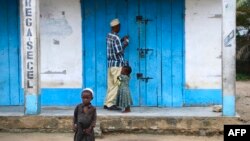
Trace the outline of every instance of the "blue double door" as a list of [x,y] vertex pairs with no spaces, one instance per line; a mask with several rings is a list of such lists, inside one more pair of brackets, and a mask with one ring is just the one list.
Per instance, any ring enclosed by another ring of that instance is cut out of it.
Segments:
[[107,83],[107,68],[106,45],[106,36],[110,29],[109,23],[112,19],[117,18],[121,21],[121,30],[119,34],[121,37],[129,34],[130,38],[129,46],[126,48],[125,55],[125,59],[128,60],[132,68],[132,71],[130,83],[131,94],[134,102],[134,106],[147,106],[178,107],[183,105],[182,97],[183,81],[184,75],[183,71],[184,63],[183,65],[184,47],[183,43],[184,23],[184,0],[100,0],[81,0],[83,24],[82,22],[83,38],[83,70],[84,86],[94,88],[96,92],[94,102],[97,105],[102,105],[106,95]]
[[19,8],[18,0],[0,0],[0,105],[22,105],[23,103],[23,95],[20,88],[20,58],[19,33],[19,11],[18,6]]

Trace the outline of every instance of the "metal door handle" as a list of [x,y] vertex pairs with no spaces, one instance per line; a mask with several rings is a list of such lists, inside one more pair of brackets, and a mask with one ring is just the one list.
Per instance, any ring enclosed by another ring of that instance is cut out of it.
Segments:
[[149,79],[154,79],[151,77],[143,77],[143,75],[144,74],[140,73],[135,74],[137,75],[137,79],[139,79],[146,82],[147,83]]

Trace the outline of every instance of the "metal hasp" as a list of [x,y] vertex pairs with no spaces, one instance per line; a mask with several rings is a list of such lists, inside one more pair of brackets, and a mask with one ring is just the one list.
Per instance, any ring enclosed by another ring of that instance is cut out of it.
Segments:
[[[137,16],[136,17],[136,22],[140,23],[141,24],[145,24],[145,29],[146,27],[146,26],[149,21],[153,21],[153,20],[142,17],[144,16],[139,15]],[[151,49],[144,47],[146,48],[138,48],[137,51],[139,51],[139,56],[140,58],[144,58],[147,53],[148,55],[148,51],[153,51],[153,49]],[[146,29],[145,30],[146,32]],[[145,34],[146,36],[146,33]]]
[[144,58],[145,56],[146,55],[147,55],[149,51],[153,51],[153,49],[145,48],[146,49],[142,48],[137,48],[137,51],[139,51],[139,56],[140,58]]
[[137,75],[137,79],[139,79],[146,82],[147,83],[149,79],[154,79],[151,77],[143,77],[143,75],[144,74],[140,73],[135,74]]
[[136,22],[137,22],[141,23],[146,24],[150,21],[154,21],[153,20],[145,18],[142,17],[144,16],[139,15],[137,16],[136,17]]
[[[145,40],[146,40],[146,27],[149,21],[153,21],[153,20],[142,17],[144,16],[139,15],[137,16],[136,17],[136,22],[140,24],[144,24],[145,32]],[[153,49],[150,49],[145,46],[146,47],[142,48],[140,46],[140,42],[139,44],[139,48],[137,48],[137,50],[139,53],[139,58],[145,58],[145,57],[148,53],[149,51],[153,51]],[[135,75],[137,75],[137,79],[140,80],[141,80],[147,83],[149,79],[154,79],[151,77],[143,76],[143,73],[140,73],[140,72]],[[139,30],[138,28],[139,32],[138,33],[140,34],[140,27]],[[146,41],[145,41],[145,45],[146,45]],[[140,35],[139,36],[140,39]]]

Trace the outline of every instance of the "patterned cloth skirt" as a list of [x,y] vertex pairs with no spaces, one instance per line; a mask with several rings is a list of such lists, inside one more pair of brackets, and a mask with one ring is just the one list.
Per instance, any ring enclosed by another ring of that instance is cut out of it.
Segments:
[[116,105],[120,107],[125,108],[130,106],[134,104],[133,103],[131,95],[129,89],[125,87],[119,87],[117,96]]

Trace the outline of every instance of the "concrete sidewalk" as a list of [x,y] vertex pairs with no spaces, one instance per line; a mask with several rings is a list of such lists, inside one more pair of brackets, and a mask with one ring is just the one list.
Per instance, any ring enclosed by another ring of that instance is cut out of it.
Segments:
[[[212,107],[193,107],[171,108],[143,107],[132,107],[132,112],[124,114],[118,111],[113,111],[105,110],[101,108],[97,108],[97,121],[98,123],[95,129],[96,134],[117,132],[122,133],[153,133],[176,134],[201,135],[217,135],[223,133],[223,128],[225,124],[240,124],[241,122],[238,117],[223,117],[220,112],[218,113],[212,111]],[[72,124],[72,120],[74,107],[42,107],[42,111],[40,115],[32,116],[26,116],[23,114],[24,109],[23,107],[15,106],[8,107],[0,106],[0,131],[9,132],[72,132],[71,128]]]
[[[119,111],[104,110],[103,108],[97,107],[97,115],[100,116],[123,116],[128,117],[132,116],[141,117],[179,117],[177,116],[184,117],[221,117],[222,112],[214,112],[212,111],[212,107],[189,107],[173,108],[169,108],[149,107],[133,107],[131,108],[132,112],[128,113],[122,113]],[[64,106],[60,106],[54,107],[56,106],[43,106],[41,112],[41,114],[37,116],[73,116],[73,112],[75,107],[68,106],[68,107]],[[22,106],[0,106],[0,116],[24,116],[24,107]]]

